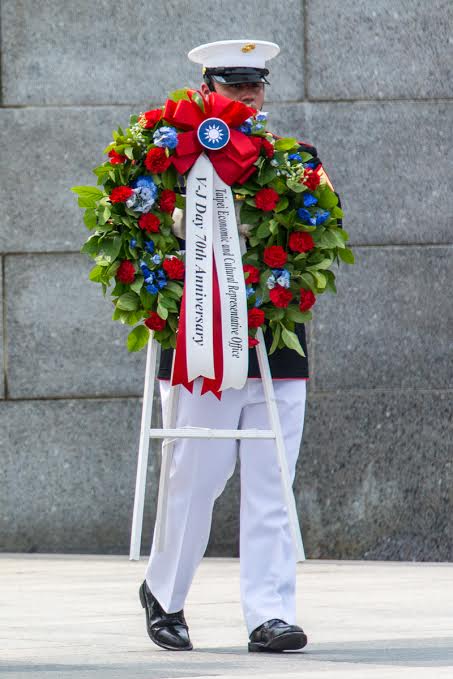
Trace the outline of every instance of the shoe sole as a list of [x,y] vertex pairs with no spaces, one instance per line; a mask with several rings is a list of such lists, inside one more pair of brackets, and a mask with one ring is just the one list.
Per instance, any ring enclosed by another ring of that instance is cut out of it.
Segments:
[[305,647],[307,643],[307,637],[305,634],[298,632],[290,632],[288,633],[279,635],[274,639],[266,643],[262,642],[249,642],[248,647],[248,652],[268,652],[275,653],[287,650],[299,650]]
[[146,602],[144,590],[144,584],[141,584],[139,591],[139,595],[141,604],[145,611],[146,621],[146,626],[148,635],[153,643],[166,650],[177,651],[186,651],[193,650],[193,645],[187,646],[182,648],[166,645],[162,643],[152,636],[149,626],[149,618],[148,609],[146,605]]

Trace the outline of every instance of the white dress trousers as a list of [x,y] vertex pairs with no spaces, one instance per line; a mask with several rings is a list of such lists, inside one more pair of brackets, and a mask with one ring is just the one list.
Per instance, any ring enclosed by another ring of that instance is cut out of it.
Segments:
[[[248,633],[267,620],[278,617],[294,625],[296,621],[295,596],[296,562],[283,495],[274,441],[267,440],[208,440],[180,439],[175,442],[169,485],[166,549],[158,553],[153,545],[146,573],[147,584],[165,611],[169,613],[182,609],[196,570],[206,550],[210,533],[213,505],[234,470],[238,452],[241,466],[240,537],[240,566],[241,600]],[[201,379],[195,381],[193,395],[181,387],[176,427],[195,426],[228,429],[270,429],[261,379],[249,378],[242,390],[229,389],[223,392],[220,402],[211,392],[200,397]],[[301,379],[281,379],[273,382],[284,437],[290,475],[293,480],[302,437],[307,383]],[[160,384],[162,405],[165,409],[170,393],[170,382],[161,380]]]

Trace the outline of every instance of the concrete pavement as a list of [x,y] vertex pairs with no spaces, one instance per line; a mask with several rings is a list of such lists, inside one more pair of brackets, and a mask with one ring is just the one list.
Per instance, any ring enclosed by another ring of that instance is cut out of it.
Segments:
[[194,582],[185,610],[195,651],[182,653],[167,652],[153,645],[145,633],[144,615],[138,600],[138,587],[143,578],[145,561],[129,562],[128,557],[2,554],[0,558],[1,585],[0,632],[0,671],[8,679],[181,679],[186,678],[249,679],[257,674],[263,679],[308,676],[312,679],[440,679],[453,677],[453,564],[413,563],[308,561],[298,566],[299,620],[310,638],[305,651],[280,655],[248,654],[239,598],[239,565],[236,559],[204,559]]

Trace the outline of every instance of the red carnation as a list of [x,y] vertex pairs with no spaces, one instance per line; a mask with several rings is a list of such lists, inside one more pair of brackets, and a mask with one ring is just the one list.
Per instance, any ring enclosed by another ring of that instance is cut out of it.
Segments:
[[173,280],[183,280],[184,278],[185,268],[184,264],[181,260],[176,257],[171,257],[164,260],[162,266],[168,277]]
[[129,187],[125,186],[118,186],[113,189],[109,197],[112,203],[121,203],[126,202],[129,197],[133,194],[133,190]]
[[249,274],[245,279],[247,285],[249,284],[258,283],[260,278],[260,274],[259,269],[251,265],[244,265],[243,267],[244,273],[248,273]]
[[300,291],[300,300],[299,307],[300,311],[304,312],[309,310],[313,306],[316,301],[316,298],[312,291],[301,288]]
[[139,227],[149,233],[152,232],[158,232],[160,224],[160,219],[155,215],[151,213],[146,213],[139,216],[138,223]]
[[253,348],[259,344],[259,340],[256,339],[256,338],[249,336],[248,337],[248,346],[249,348]]
[[155,173],[161,173],[165,171],[170,166],[171,162],[171,158],[167,157],[166,153],[164,148],[157,147],[151,149],[147,154],[144,162],[145,166],[150,172]]
[[320,182],[320,176],[318,173],[318,169],[321,167],[319,166],[314,170],[310,168],[305,168],[304,175],[302,182],[310,191],[314,191],[318,186]]
[[160,209],[164,212],[168,213],[172,213],[174,209],[176,200],[176,193],[169,189],[164,189],[160,195],[159,204]]
[[149,316],[144,322],[147,327],[151,330],[160,331],[164,329],[166,325],[166,320],[161,318],[156,312],[152,311]]
[[306,252],[314,248],[315,244],[312,237],[309,233],[303,232],[292,232],[289,238],[289,246],[293,251],[298,252]]
[[290,290],[279,285],[277,285],[269,291],[269,297],[272,302],[276,307],[285,308],[287,307],[292,298],[292,294]]
[[273,144],[268,141],[269,140],[263,139],[262,140],[262,147],[267,158],[271,158],[274,156],[275,150]]
[[133,263],[129,260],[125,260],[121,262],[116,274],[116,277],[119,282],[128,284],[133,282],[135,278],[135,268]]
[[152,128],[161,120],[162,116],[162,109],[155,109],[146,112],[141,115],[139,119],[139,124],[146,129]]
[[255,198],[255,203],[257,208],[266,211],[273,211],[280,198],[278,193],[274,189],[270,188],[263,188],[256,193]]
[[124,155],[118,153],[113,149],[108,152],[109,162],[112,164],[121,164],[127,161],[127,157]]
[[280,246],[271,246],[264,249],[263,257],[264,261],[269,267],[274,268],[280,268],[286,263],[287,259],[287,254],[284,249]]
[[265,317],[264,310],[254,307],[248,311],[248,324],[249,328],[258,328],[264,323]]

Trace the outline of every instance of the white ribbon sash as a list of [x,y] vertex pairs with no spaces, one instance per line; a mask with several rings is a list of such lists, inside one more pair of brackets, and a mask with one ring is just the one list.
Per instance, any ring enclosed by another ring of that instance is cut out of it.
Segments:
[[223,374],[220,389],[233,388],[239,389],[244,386],[248,371],[248,325],[246,295],[238,231],[231,188],[219,178],[207,156],[202,153],[188,174],[186,198],[186,342],[187,374],[189,382],[199,376],[214,378],[213,313],[212,295],[213,271],[213,257],[215,260],[220,294],[221,328],[223,360]]

